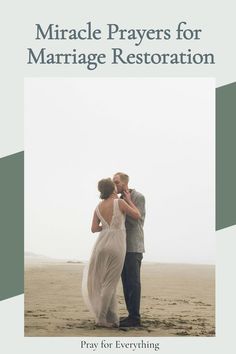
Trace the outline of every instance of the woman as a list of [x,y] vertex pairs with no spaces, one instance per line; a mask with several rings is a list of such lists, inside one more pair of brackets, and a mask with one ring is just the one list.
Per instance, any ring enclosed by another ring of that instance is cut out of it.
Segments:
[[116,288],[122,272],[126,251],[125,215],[127,214],[135,219],[139,219],[141,216],[139,211],[132,202],[130,196],[129,192],[124,192],[124,199],[118,199],[116,187],[113,181],[110,178],[99,180],[98,189],[102,200],[95,209],[91,229],[92,233],[100,232],[94,247],[92,253],[88,266],[84,270],[82,290],[85,302],[95,318],[97,326],[116,327],[119,325],[119,320],[117,310]]

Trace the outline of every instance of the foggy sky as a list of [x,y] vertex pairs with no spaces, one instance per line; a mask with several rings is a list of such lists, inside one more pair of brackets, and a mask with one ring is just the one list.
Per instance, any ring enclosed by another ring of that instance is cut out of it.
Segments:
[[146,199],[145,248],[144,260],[162,262],[215,263],[214,198],[214,79],[104,78],[27,78],[25,82],[25,250],[57,258],[65,258],[87,260],[98,234],[91,234],[90,229],[93,212],[99,200],[97,185],[99,179],[111,176],[118,171],[123,171],[129,174],[131,187],[144,194]]

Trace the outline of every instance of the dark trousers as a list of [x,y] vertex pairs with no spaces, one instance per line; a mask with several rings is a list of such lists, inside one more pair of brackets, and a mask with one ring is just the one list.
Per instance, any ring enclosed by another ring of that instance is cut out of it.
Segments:
[[143,257],[143,253],[129,252],[126,255],[124,264],[121,276],[122,278],[123,289],[126,305],[130,318],[135,319],[140,319],[140,309],[141,289],[140,274],[141,262]]

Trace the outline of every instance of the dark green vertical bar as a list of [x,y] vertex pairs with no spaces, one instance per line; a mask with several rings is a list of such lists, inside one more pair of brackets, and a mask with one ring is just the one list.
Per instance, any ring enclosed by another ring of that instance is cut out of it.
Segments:
[[231,226],[236,224],[236,83],[233,83],[216,89],[216,230]]
[[0,300],[6,299],[23,293],[24,291],[24,153],[20,152],[0,159]]

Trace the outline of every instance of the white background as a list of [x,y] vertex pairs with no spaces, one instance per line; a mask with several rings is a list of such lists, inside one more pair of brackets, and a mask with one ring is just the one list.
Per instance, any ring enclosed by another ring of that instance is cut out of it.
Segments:
[[89,232],[93,211],[99,201],[97,187],[98,180],[112,175],[119,170],[130,174],[130,186],[145,194],[147,214],[145,224],[145,239],[146,251],[144,260],[162,262],[215,263],[214,204],[214,79],[98,78],[93,79],[49,78],[31,78],[25,80],[25,187],[26,227],[25,250],[57,258],[88,259],[96,237]]

